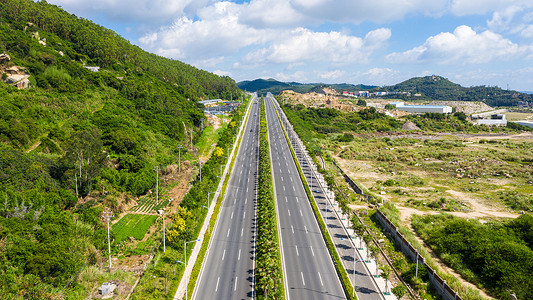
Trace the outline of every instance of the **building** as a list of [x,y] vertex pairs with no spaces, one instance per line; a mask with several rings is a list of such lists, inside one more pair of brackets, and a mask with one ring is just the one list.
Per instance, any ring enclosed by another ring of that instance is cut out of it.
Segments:
[[87,69],[93,72],[98,72],[100,69],[100,67],[96,66],[83,66]]
[[222,99],[212,99],[208,100],[198,101],[198,103],[202,104],[206,107],[211,107],[216,105],[220,102],[222,102]]
[[394,103],[389,103],[393,106],[398,110],[404,111],[412,113],[432,113],[451,114],[452,112],[452,107],[448,106],[438,105],[405,105],[404,102],[392,102]]
[[478,125],[497,126],[505,126],[507,125],[507,121],[505,115],[501,114],[494,114],[489,117],[491,118],[482,119],[478,119],[477,122]]

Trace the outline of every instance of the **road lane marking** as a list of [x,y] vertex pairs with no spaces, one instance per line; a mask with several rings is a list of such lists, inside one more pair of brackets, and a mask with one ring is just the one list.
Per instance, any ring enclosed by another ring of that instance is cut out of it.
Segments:
[[288,198],[285,196],[286,203],[287,201],[288,203]]
[[215,291],[218,291],[218,289],[220,277],[218,277],[216,285],[216,287]]
[[239,249],[238,258],[239,261],[240,259],[241,253],[241,249]]
[[302,281],[304,286],[305,286],[305,282],[303,274],[303,272],[301,272]]
[[230,231],[231,228],[228,229],[227,237],[229,237]]
[[291,183],[293,181],[292,177],[290,177]]
[[288,214],[290,218],[290,210],[288,210]]
[[237,278],[236,276],[235,281],[234,291],[236,291],[238,279],[238,276]]
[[282,186],[284,191],[285,191],[285,186]]
[[295,187],[293,186],[292,185],[293,191],[295,191]]
[[310,247],[312,254],[313,258],[315,256],[312,246],[310,246]]
[[245,204],[247,204],[247,198],[245,198]]
[[241,228],[241,236],[243,236],[243,229],[245,228]]
[[224,248],[222,259],[223,261],[225,257],[225,254],[226,250]]
[[308,231],[305,225],[304,228],[306,232],[307,235]]
[[303,215],[301,209],[300,208],[300,213],[302,217]]
[[298,197],[296,197],[296,200],[298,204],[299,202]]
[[292,224],[291,226],[291,230],[294,235],[294,229]]
[[234,212],[232,210],[231,219],[233,219],[233,216]]
[[245,219],[246,213],[245,211],[243,214],[243,219]]
[[323,286],[323,282],[319,271],[318,274],[322,287]]
[[296,244],[295,247],[297,256],[299,256],[298,248]]

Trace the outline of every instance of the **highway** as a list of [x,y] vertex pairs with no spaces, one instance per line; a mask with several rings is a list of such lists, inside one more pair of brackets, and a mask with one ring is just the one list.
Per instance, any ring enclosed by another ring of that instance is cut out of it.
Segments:
[[285,285],[285,292],[288,299],[346,299],[345,293],[327,248],[321,232],[289,148],[287,141],[283,132],[272,102],[268,97],[265,102],[271,155],[271,161],[278,219],[279,234]]
[[243,136],[228,183],[227,187],[210,242],[193,294],[192,299],[204,300],[213,299],[252,299],[254,295],[256,219],[257,181],[260,111],[260,99],[255,98],[251,105],[249,117],[244,129]]
[[[358,241],[352,241],[335,212],[336,209],[340,214],[340,208],[332,206],[327,199],[316,178],[316,174],[314,173],[305,157],[301,147],[294,138],[294,131],[288,130],[292,145],[306,179],[310,186],[314,197],[325,222],[331,237],[336,247],[337,251],[351,282],[353,283],[353,276],[355,270],[355,281],[356,285],[355,292],[359,300],[385,299],[379,290],[372,277],[376,270],[370,270],[366,267],[364,262],[358,251],[355,251],[355,246],[358,246]],[[287,121],[285,116],[279,107],[277,102],[274,100],[280,112],[280,115],[284,123]]]

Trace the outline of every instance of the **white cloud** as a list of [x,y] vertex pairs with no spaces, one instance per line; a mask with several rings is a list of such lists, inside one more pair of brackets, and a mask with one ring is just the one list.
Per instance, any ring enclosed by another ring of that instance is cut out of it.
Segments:
[[400,1],[394,0],[376,0],[372,1],[360,0],[291,0],[294,8],[311,19],[316,19],[333,22],[345,22],[360,23],[366,21],[378,23],[403,19],[408,14],[418,13],[427,14],[440,14],[446,9],[448,0],[431,0],[433,1],[419,0]]
[[533,24],[531,24],[526,27],[522,29],[520,33],[523,37],[533,39]]
[[456,28],[453,33],[445,32],[428,38],[424,44],[404,52],[397,52],[387,55],[386,59],[390,62],[398,63],[415,62],[432,62],[442,64],[454,63],[459,64],[478,64],[487,63],[496,59],[507,59],[516,58],[521,56],[529,51],[528,47],[520,46],[504,38],[500,35],[488,30],[478,33],[468,26],[463,25]]
[[154,23],[161,24],[162,21],[167,21],[181,15],[188,6],[193,3],[193,0],[89,0],[49,0],[48,2],[61,6],[69,11],[84,15],[89,14],[103,15],[112,20],[117,20],[125,22],[135,22],[142,21],[148,23]]
[[368,33],[365,39],[334,31],[328,32],[315,32],[305,28],[299,28],[281,33],[278,38],[274,40],[269,47],[259,49],[250,53],[243,58],[245,62],[283,63],[296,63],[306,61],[317,62],[319,61],[338,65],[357,62],[365,63],[374,50],[380,47],[390,36],[390,30],[382,28]]
[[215,70],[211,72],[213,73],[220,76],[231,76],[231,73],[226,71],[220,70]]
[[332,70],[334,71],[322,72],[318,72],[320,78],[327,80],[335,80],[343,77],[344,75],[345,77],[346,72],[342,70]]
[[160,30],[159,32],[148,34],[139,39],[140,44],[144,47],[161,55],[178,59],[197,60],[201,60],[208,59],[214,56],[221,56],[234,53],[244,47],[254,44],[264,42],[271,34],[271,30],[259,30],[239,23],[239,11],[237,5],[227,2],[219,2],[212,6],[203,9],[199,11],[200,19],[195,21],[185,17],[181,17],[171,26]]
[[399,71],[388,68],[372,68],[362,74],[365,79],[364,83],[365,82],[381,85],[391,85],[400,82],[403,78],[400,79],[401,74]]
[[297,71],[291,74],[285,74],[281,72],[276,74],[275,78],[280,81],[289,82],[295,81],[296,82],[306,82],[308,81],[308,77],[306,72],[302,71]]

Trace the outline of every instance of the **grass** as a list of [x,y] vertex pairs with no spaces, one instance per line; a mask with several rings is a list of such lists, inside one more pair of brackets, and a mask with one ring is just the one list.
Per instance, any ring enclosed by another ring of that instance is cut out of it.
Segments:
[[114,242],[115,245],[120,243],[125,240],[129,237],[132,237],[139,241],[143,239],[147,231],[157,218],[157,216],[151,215],[128,214],[122,218],[126,221],[117,223],[119,225],[113,228]]
[[[218,131],[215,131],[214,127],[213,126],[209,126],[204,128],[204,130],[201,135],[196,144],[197,149],[198,147],[198,152],[200,157],[208,157],[212,149],[212,145],[215,145],[217,142],[219,137],[218,135]],[[222,129],[223,127],[219,128]]]

